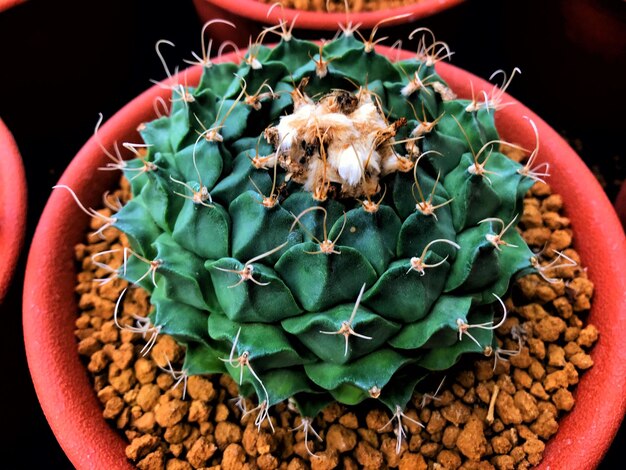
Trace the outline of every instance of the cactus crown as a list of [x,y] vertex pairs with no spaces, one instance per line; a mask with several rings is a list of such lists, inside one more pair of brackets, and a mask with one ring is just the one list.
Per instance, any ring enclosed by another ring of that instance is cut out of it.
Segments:
[[450,51],[426,32],[413,59],[393,62],[373,50],[374,38],[360,41],[349,28],[334,40],[319,45],[294,38],[284,24],[282,38],[275,48],[253,43],[240,63],[215,63],[202,56],[203,75],[198,86],[174,85],[168,114],[140,126],[143,145],[134,147],[136,158],[115,163],[130,180],[133,197],[109,222],[126,234],[131,245],[117,274],[150,291],[154,309],[141,331],[168,333],[187,347],[183,374],[229,373],[239,384],[242,396],[257,393],[260,424],[273,404],[291,398],[305,417],[312,417],[332,399],[351,406],[371,397],[385,403],[398,421],[417,384],[431,371],[447,370],[465,353],[490,353],[494,344],[492,330],[505,319],[506,309],[501,300],[513,276],[531,266],[532,253],[514,227],[523,196],[534,181],[533,172],[501,154],[493,115],[501,100],[501,89],[481,101],[456,99],[433,65]]

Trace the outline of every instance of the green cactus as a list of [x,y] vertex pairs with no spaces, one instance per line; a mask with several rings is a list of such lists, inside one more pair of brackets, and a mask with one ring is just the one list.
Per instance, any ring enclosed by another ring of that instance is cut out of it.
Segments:
[[116,214],[113,224],[127,235],[131,246],[119,275],[151,292],[154,309],[147,328],[171,335],[187,347],[182,375],[228,373],[240,384],[241,395],[258,395],[260,424],[271,406],[288,398],[294,401],[304,417],[312,417],[333,399],[350,406],[372,397],[386,404],[398,420],[418,383],[432,371],[448,370],[464,353],[490,353],[494,345],[493,330],[507,313],[501,299],[515,275],[531,267],[532,253],[514,227],[523,196],[535,180],[531,171],[501,154],[493,118],[499,95],[481,102],[456,98],[434,69],[437,47],[427,46],[425,38],[415,58],[394,63],[373,51],[373,41],[359,41],[350,30],[321,46],[285,35],[273,49],[255,43],[240,64],[203,62],[204,72],[198,87],[173,86],[170,113],[139,128],[146,148],[136,159],[120,164],[131,183],[133,199]]

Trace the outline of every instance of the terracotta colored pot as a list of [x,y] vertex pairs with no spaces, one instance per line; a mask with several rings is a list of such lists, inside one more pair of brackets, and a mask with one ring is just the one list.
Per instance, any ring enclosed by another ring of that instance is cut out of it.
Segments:
[[624,181],[621,186],[620,190],[616,198],[615,203],[615,208],[625,230],[626,230],[626,181]]
[[9,286],[22,248],[26,226],[27,198],[26,181],[20,153],[11,133],[0,118],[0,303],[4,297]]
[[[563,418],[558,432],[546,447],[542,469],[588,470],[598,464],[617,431],[626,407],[626,351],[624,336],[626,329],[626,271],[622,268],[626,254],[626,240],[615,211],[597,181],[582,161],[560,136],[535,114],[520,103],[498,111],[497,124],[503,138],[532,149],[534,145],[534,135],[524,116],[530,117],[537,124],[541,141],[540,160],[551,163],[551,182],[555,191],[562,195],[575,233],[575,245],[596,287],[590,319],[600,330],[600,338],[592,353],[595,364],[581,379],[575,393],[577,402],[572,412]],[[38,225],[29,255],[24,288],[23,313],[26,352],[35,388],[44,412],[55,435],[71,461],[79,469],[131,468],[124,455],[125,440],[103,419],[101,406],[91,386],[87,370],[79,358],[73,333],[76,314],[74,244],[82,240],[89,221],[65,191],[55,191],[51,195]],[[95,139],[91,138],[76,156],[58,183],[71,186],[86,206],[97,206],[104,190],[112,188],[119,175],[96,171],[107,162]],[[162,88],[154,86],[119,111],[101,128],[100,139],[109,149],[117,141],[139,141],[135,129],[142,122],[154,118],[152,105],[155,97],[169,98]],[[452,65],[440,63],[437,71],[460,96],[469,96],[471,82],[476,92],[492,89],[492,85]],[[196,84],[202,71],[197,67],[186,70],[187,82],[182,77],[180,83]],[[400,52],[400,58],[412,56],[410,52]],[[381,48],[379,52],[390,55],[390,50]],[[228,54],[223,60],[234,60]]]
[[[257,0],[193,0],[198,15],[203,23],[214,18],[220,18],[231,21],[238,26],[236,30],[224,25],[215,24],[211,28],[211,36],[219,43],[229,39],[241,46],[248,46],[249,36],[256,37],[261,30],[261,24],[276,25],[282,18],[290,24],[297,17],[296,28],[300,30],[325,31],[336,31],[338,24],[346,24],[346,13],[331,13],[275,8],[268,14],[271,5]],[[407,14],[407,17],[397,19],[385,24],[385,28],[394,25],[410,23],[422,18],[430,16],[457,5],[466,0],[422,0],[415,3],[401,7],[390,9],[350,14],[350,21],[354,24],[361,24],[361,30],[367,30],[372,28],[383,19]]]
[[0,13],[26,1],[27,0],[0,0]]

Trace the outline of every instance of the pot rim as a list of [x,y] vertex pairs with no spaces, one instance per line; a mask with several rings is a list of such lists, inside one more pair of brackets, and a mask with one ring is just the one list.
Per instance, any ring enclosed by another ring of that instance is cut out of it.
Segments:
[[0,261],[0,304],[9,288],[23,245],[26,226],[27,204],[27,187],[24,168],[20,153],[13,136],[1,118],[0,121]]
[[26,1],[27,0],[0,0],[0,13],[1,13],[5,11]]
[[[626,238],[616,214],[599,183],[573,149],[541,118],[505,92],[504,100],[515,104],[498,111],[496,117],[498,131],[506,139],[530,149],[534,148],[535,137],[524,115],[533,120],[539,129],[540,143],[539,160],[550,162],[553,175],[549,181],[555,192],[562,195],[575,235],[574,244],[582,259],[589,263],[588,272],[596,287],[589,320],[600,330],[600,338],[591,353],[595,365],[585,373],[575,391],[577,406],[559,421],[559,432],[547,443],[540,469],[563,468],[584,470],[597,466],[618,430],[626,409],[626,351],[622,334],[626,329],[626,272],[621,265],[626,255]],[[31,245],[26,270],[23,303],[24,338],[28,362],[36,392],[45,415],[62,448],[76,468],[132,468],[124,456],[125,440],[101,416],[102,410],[91,385],[86,368],[77,354],[73,326],[77,310],[74,295],[75,277],[73,242],[83,240],[87,219],[67,194],[54,190],[44,209]],[[58,183],[70,185],[86,206],[96,204],[104,191],[113,185],[117,176],[109,172],[92,179],[93,171],[107,162],[100,149],[98,141],[108,148],[125,138],[137,138],[136,125],[154,118],[153,102],[156,97],[168,98],[169,92],[156,84],[124,106],[100,128],[98,139],[91,137],[68,166]],[[459,96],[470,97],[471,83],[477,95],[483,90],[490,91],[493,85],[466,71],[446,63],[439,63],[436,70]],[[201,66],[193,66],[172,77],[180,83],[198,83]],[[377,51],[389,57],[408,58],[414,53],[381,47]],[[222,56],[222,61],[236,61],[235,53]],[[58,224],[66,215],[71,224]]]
[[[274,8],[268,16],[268,12],[272,5],[255,0],[239,0],[235,2],[231,0],[194,0],[195,2],[211,4],[236,16],[267,24],[278,24],[282,19],[290,23],[297,18],[296,27],[300,29],[337,30],[339,24],[346,24],[346,13],[333,13],[299,10],[288,8]],[[370,29],[383,19],[406,14],[406,17],[396,19],[385,23],[385,27],[412,22],[418,19],[430,16],[464,2],[465,0],[424,0],[399,7],[375,11],[350,13],[349,18],[353,25],[360,24],[362,29]]]

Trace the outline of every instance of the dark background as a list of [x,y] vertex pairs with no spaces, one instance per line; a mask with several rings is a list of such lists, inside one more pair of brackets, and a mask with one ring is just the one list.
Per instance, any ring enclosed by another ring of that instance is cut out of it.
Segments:
[[[190,0],[108,0],[104,3],[74,0],[31,0],[0,14],[0,115],[14,135],[24,160],[29,188],[29,212],[25,248],[11,289],[0,311],[4,336],[0,342],[2,403],[0,410],[0,468],[21,469],[47,468],[58,469],[72,468],[54,438],[39,407],[27,369],[21,331],[21,290],[28,245],[51,189],[82,144],[90,137],[100,111],[107,119],[132,98],[150,86],[149,80],[165,77],[153,47],[158,39],[172,40],[177,48],[166,52],[171,69],[199,48],[200,23]],[[414,25],[429,27],[456,52],[451,62],[487,79],[494,70],[520,67],[523,74],[515,79],[508,92],[530,107],[567,138],[603,184],[610,199],[614,199],[621,181],[626,175],[626,147],[624,143],[626,60],[626,3],[621,0],[517,0],[469,1],[465,4]],[[619,468],[614,462],[626,440],[623,426],[601,468]],[[385,33],[406,38],[410,28],[395,28]]]

